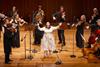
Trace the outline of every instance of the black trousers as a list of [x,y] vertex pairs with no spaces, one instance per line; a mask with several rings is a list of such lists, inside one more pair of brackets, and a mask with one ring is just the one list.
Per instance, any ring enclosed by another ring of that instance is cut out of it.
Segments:
[[5,53],[5,63],[8,63],[10,60],[10,53]]
[[40,31],[37,27],[33,33],[34,33],[34,44],[40,44],[41,43],[41,39],[43,36],[43,31]]
[[10,60],[10,55],[11,54],[7,53],[5,55],[5,63],[8,63]]
[[58,30],[58,32],[59,42],[60,42],[64,45],[65,45],[65,41],[64,30]]

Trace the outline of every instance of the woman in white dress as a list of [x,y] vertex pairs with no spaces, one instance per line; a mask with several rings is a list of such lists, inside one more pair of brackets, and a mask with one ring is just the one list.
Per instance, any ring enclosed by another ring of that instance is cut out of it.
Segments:
[[44,52],[44,57],[47,57],[51,52],[56,50],[55,42],[53,34],[53,31],[59,28],[62,24],[63,23],[59,23],[59,25],[57,26],[52,26],[51,27],[50,22],[47,22],[45,27],[40,28],[38,23],[38,28],[40,31],[44,31],[44,34],[42,39],[41,40],[41,48]]

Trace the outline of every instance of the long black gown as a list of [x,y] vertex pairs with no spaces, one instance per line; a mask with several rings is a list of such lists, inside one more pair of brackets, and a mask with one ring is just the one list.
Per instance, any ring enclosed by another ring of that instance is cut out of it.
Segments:
[[11,51],[12,39],[12,32],[9,30],[7,29],[10,27],[4,26],[3,25],[4,29],[4,35],[3,39],[4,47],[5,59],[5,63],[8,63],[10,61],[10,57],[9,59]]
[[13,38],[12,43],[13,41],[12,47],[17,48],[21,47],[20,46],[20,36],[19,27],[19,23],[13,22],[13,24],[14,24],[17,31],[15,32],[13,32]]
[[76,46],[80,48],[83,48],[84,47],[83,40],[81,36],[82,34],[83,36],[84,30],[84,23],[82,23],[82,24],[77,26],[76,37]]

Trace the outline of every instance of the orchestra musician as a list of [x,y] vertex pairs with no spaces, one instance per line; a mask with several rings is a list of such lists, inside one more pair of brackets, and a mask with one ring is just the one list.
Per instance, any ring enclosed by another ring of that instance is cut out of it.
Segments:
[[57,20],[58,23],[62,23],[62,26],[58,29],[58,33],[59,41],[58,43],[63,45],[61,46],[65,46],[66,43],[65,42],[64,30],[63,26],[64,27],[63,25],[66,20],[66,15],[65,14],[64,7],[62,6],[60,6],[60,11],[57,12],[53,14],[53,20]]
[[91,33],[96,29],[94,28],[97,23],[96,21],[100,18],[99,13],[97,8],[94,8],[93,11],[93,15],[91,16],[91,20],[89,22],[91,26]]
[[33,33],[34,39],[34,43],[32,44],[40,44],[41,43],[41,39],[43,35],[43,32],[39,30],[38,29],[36,25],[38,22],[42,27],[42,23],[44,18],[44,11],[42,10],[42,6],[40,4],[38,7],[38,10],[33,13],[33,24],[35,24],[35,30],[33,31],[34,35]]
[[12,23],[13,28],[17,29],[15,30],[17,31],[13,32],[13,41],[12,39],[13,42],[12,47],[17,48],[21,47],[20,46],[20,35],[19,26],[21,26],[25,24],[26,23],[28,22],[26,22],[22,19],[20,18],[18,14],[15,16],[15,19],[11,19],[10,23]]
[[94,26],[95,30],[89,38],[88,43],[91,47],[86,47],[84,51],[84,54],[86,58],[89,58],[89,54],[93,54],[91,55],[99,59],[100,59],[100,19],[99,19],[96,21],[97,23],[95,27]]
[[[91,20],[89,21],[91,30],[89,41],[90,39],[94,40],[91,38],[94,38],[94,31],[96,30],[97,22],[96,21],[100,18],[99,13],[97,8],[94,8],[93,11],[93,15],[91,16]],[[88,47],[89,48],[91,48],[91,44],[93,43],[87,43],[89,44]],[[92,40],[92,42],[93,42],[93,41]]]
[[95,31],[95,33],[96,39],[95,37],[96,43],[95,47],[96,47],[94,54],[96,57],[100,59],[100,18],[99,20],[98,18],[97,23]]
[[83,48],[84,48],[83,40],[81,35],[85,34],[84,33],[84,28],[86,21],[86,16],[85,15],[81,15],[80,20],[76,25],[77,28],[76,33],[76,45],[77,47],[82,49]]
[[6,18],[5,21],[4,25],[2,26],[3,36],[4,49],[5,59],[5,64],[10,64],[10,61],[12,61],[10,58],[11,51],[12,41],[12,32],[15,31],[12,27],[12,23],[11,25],[10,22],[9,18]]

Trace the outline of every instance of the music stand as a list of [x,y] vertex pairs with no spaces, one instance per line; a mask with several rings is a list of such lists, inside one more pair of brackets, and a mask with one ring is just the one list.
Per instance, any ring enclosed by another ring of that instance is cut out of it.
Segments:
[[72,51],[72,55],[70,55],[71,58],[75,58],[76,57],[74,49],[74,41],[75,37],[74,39],[75,33],[73,33],[73,43],[72,48],[73,46]]
[[28,27],[29,33],[30,46],[29,49],[26,50],[29,51],[30,56],[29,54],[28,59],[32,60],[33,58],[32,53],[37,53],[37,52],[34,48],[32,51],[32,47],[31,44],[32,46],[31,36],[32,38],[31,31],[33,31],[34,27],[31,23]]

